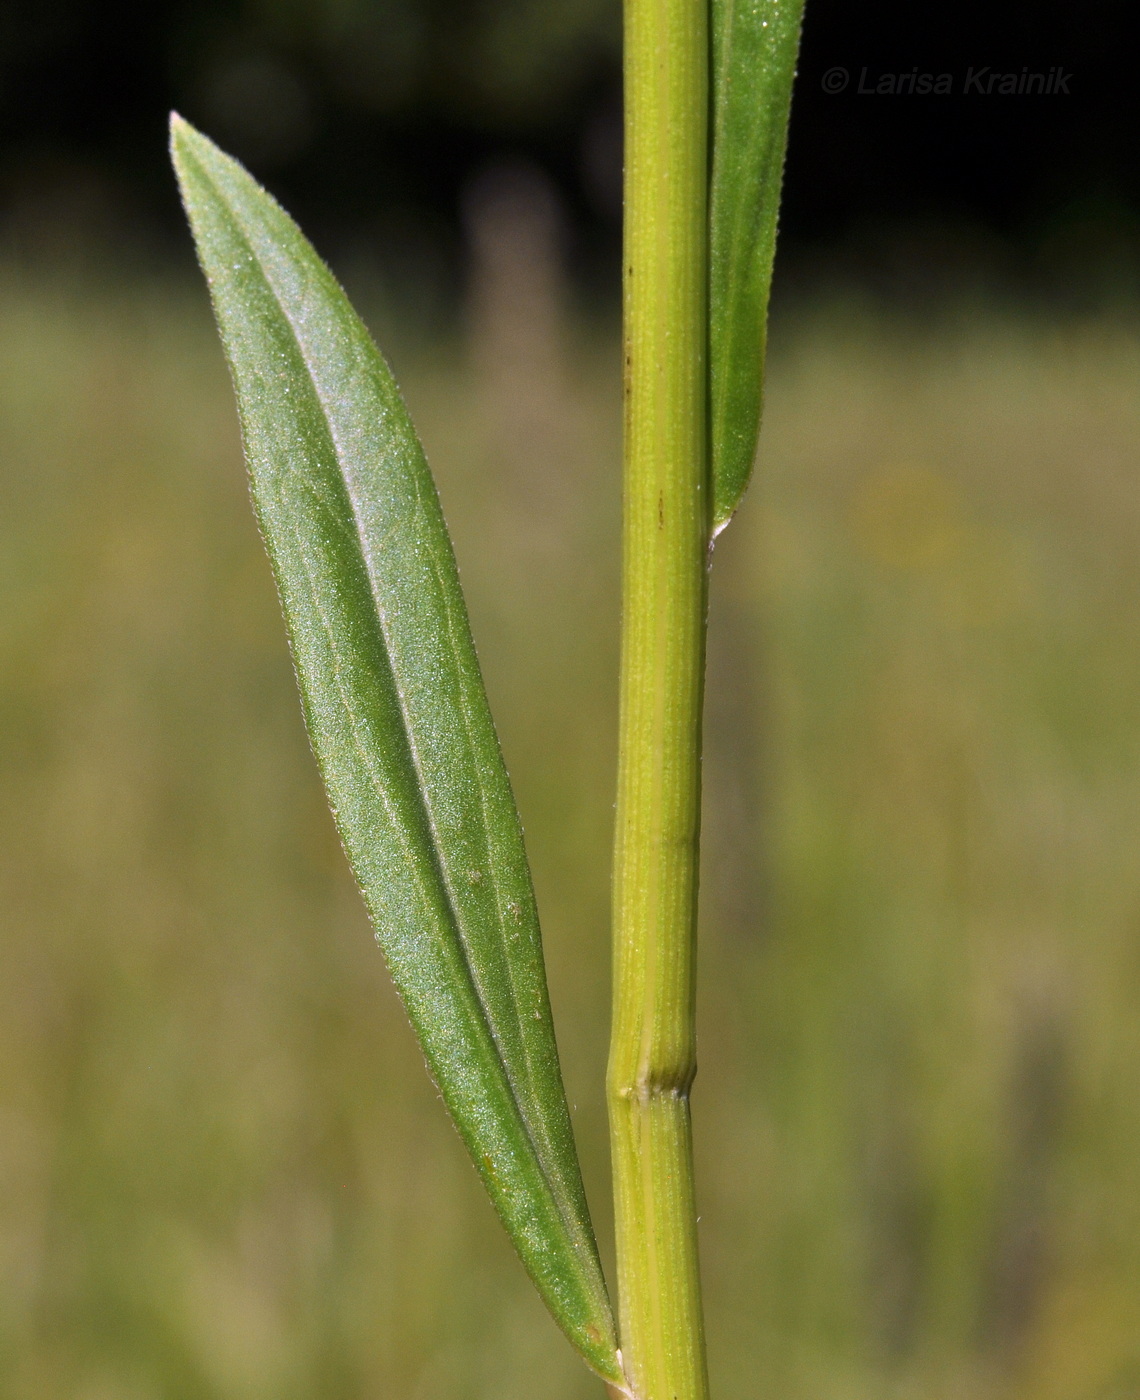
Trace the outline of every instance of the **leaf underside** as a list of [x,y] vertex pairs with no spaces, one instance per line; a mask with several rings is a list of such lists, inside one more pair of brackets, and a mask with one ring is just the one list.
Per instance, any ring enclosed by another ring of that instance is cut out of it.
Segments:
[[728,523],[749,483],[759,435],[768,308],[791,95],[803,10],[803,0],[712,0],[713,94],[713,131],[709,226],[710,287],[709,302],[710,427],[712,458],[712,522],[714,536]]
[[338,284],[290,218],[244,169],[176,115],[171,126],[172,155],[237,392],[254,502],[281,596],[310,736],[341,836],[389,965],[437,1085],[523,1263],[558,1324],[590,1365],[606,1379],[621,1381],[613,1320],[587,1207],[558,1063],[535,905],[519,820],[484,693],[449,538],[423,451],[389,370]]

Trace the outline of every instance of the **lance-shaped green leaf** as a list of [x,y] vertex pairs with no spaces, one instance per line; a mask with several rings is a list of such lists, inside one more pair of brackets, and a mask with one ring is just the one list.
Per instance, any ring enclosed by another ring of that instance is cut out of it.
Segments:
[[537,917],[519,819],[489,713],[446,527],[424,454],[389,370],[338,284],[289,217],[243,169],[182,120],[172,118],[172,154],[235,384],[255,506],[279,586],[311,738],[343,841],[391,969],[433,1075],[515,1247],[554,1317],[589,1364],[612,1382],[621,1380],[612,1316],[586,1204],[556,1052]]
[[790,104],[804,0],[713,0],[713,131],[709,226],[710,287],[709,296],[709,346],[713,532],[718,534],[734,513],[751,476],[760,427],[767,318]]

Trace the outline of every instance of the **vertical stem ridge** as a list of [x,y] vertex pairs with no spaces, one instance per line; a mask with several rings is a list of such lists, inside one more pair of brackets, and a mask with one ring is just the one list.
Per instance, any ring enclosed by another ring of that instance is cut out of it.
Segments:
[[706,1400],[707,1384],[698,1268],[688,1091],[695,1071],[694,966],[700,800],[700,748],[709,527],[706,360],[708,68],[708,0],[625,0],[625,214],[624,307],[625,421],[623,611],[620,743],[614,886],[614,1014],[608,1081],[614,1179],[622,1350],[629,1382],[638,1400]]

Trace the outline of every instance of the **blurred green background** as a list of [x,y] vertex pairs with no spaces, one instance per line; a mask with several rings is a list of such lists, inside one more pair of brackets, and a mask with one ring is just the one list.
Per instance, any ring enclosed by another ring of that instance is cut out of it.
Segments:
[[[776,326],[762,474],[740,518],[718,548],[713,588],[697,1133],[713,1376],[717,1395],[1007,1397],[1028,1400],[1125,1400],[1140,1393],[1140,538],[1140,347],[1132,321],[1060,321],[990,309],[917,327],[855,298],[805,307]],[[95,286],[7,267],[0,278],[0,765],[0,1390],[18,1398],[588,1396],[597,1391],[530,1294],[424,1073],[352,889],[306,747],[275,597],[247,504],[230,393],[202,294],[189,280]],[[595,1211],[608,1234],[601,1082],[607,1014],[606,900],[614,738],[619,411],[614,327],[566,312],[525,181],[513,191],[515,230],[476,259],[463,335],[426,345],[386,335],[438,474],[535,866],[560,1032]]]
[[[620,417],[614,253],[615,7],[597,4],[115,4],[41,0],[0,22],[0,625],[0,1398],[10,1400],[577,1400],[601,1394],[531,1294],[430,1085],[350,882],[305,741],[277,603],[247,501],[230,388],[161,154],[164,107],[178,99],[307,215],[394,364],[435,466],[535,870],[566,1075],[603,1252],[612,1255],[602,1082],[608,1014],[607,902],[615,738]],[[848,12],[823,0],[810,13],[759,475],[739,518],[718,546],[712,584],[698,1076],[694,1104],[713,1387],[719,1400],[1140,1400],[1140,243],[1111,160],[1135,135],[1076,103],[1071,132],[1055,114],[827,105],[810,86],[816,67],[877,57],[850,47],[852,26],[888,34],[904,7]],[[988,31],[944,21],[984,51],[1063,60],[1064,29],[1019,32],[1026,7],[1005,3]],[[1061,183],[1018,181],[1026,151]]]

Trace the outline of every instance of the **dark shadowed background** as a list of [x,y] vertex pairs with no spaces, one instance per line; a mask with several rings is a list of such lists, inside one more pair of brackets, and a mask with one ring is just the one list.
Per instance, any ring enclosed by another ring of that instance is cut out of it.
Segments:
[[[620,14],[613,0],[259,0],[145,4],[10,0],[0,8],[0,1397],[8,1400],[576,1400],[600,1394],[532,1296],[429,1085],[348,877],[308,752],[271,582],[247,503],[232,398],[165,157],[165,114],[175,106],[247,163],[300,219],[354,295],[403,383],[439,482],[534,866],[565,1068],[603,1252],[610,1257],[603,1075],[616,680],[619,460]],[[699,1075],[694,1100],[713,1391],[719,1400],[1140,1400],[1140,124],[1124,6],[808,4],[777,273],[765,429],[756,484],[715,558],[710,634]]]
[[[555,182],[575,233],[573,253],[587,266],[600,257],[603,282],[613,260],[620,219],[620,11],[612,0],[167,0],[9,0],[0,23],[0,207],[7,225],[33,239],[52,218],[166,247],[181,227],[162,153],[165,113],[174,106],[209,131],[273,185],[305,222],[335,240],[368,239],[384,256],[454,259],[461,242],[463,188],[475,170],[507,153],[537,161]],[[911,276],[929,263],[973,264],[1058,284],[1085,257],[1126,260],[1140,207],[1140,127],[1124,0],[1100,0],[1081,8],[1055,3],[970,3],[942,9],[884,2],[858,7],[820,0],[808,10],[782,224],[784,259],[832,261],[839,247],[865,271],[907,261]],[[883,78],[916,72],[952,78],[949,94],[870,94]],[[1053,76],[1056,93],[1006,93],[992,76]]]

